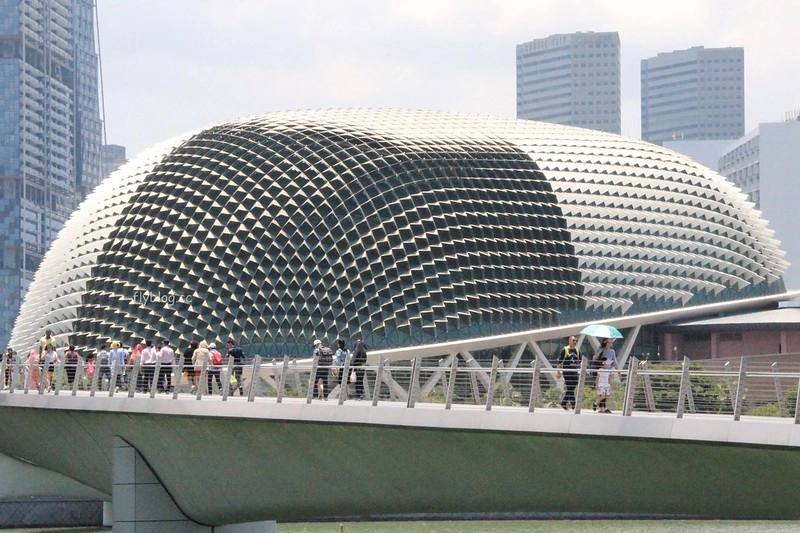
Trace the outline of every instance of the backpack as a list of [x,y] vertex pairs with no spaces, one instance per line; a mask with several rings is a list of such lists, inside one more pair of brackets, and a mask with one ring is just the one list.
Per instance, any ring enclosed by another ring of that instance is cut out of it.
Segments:
[[330,348],[322,345],[319,349],[319,366],[331,366],[333,361],[333,353]]
[[367,361],[367,357],[366,346],[362,343],[357,343],[356,347],[354,348],[353,357],[350,363],[355,366],[360,366],[365,365]]
[[568,347],[564,347],[562,351],[561,356],[558,362],[564,369],[568,369],[572,370],[580,368],[580,351],[576,347],[576,352],[574,357],[571,355]]
[[222,364],[223,359],[222,355],[218,350],[217,352],[216,350],[212,352],[211,358],[211,362],[212,366],[217,367],[221,366]]

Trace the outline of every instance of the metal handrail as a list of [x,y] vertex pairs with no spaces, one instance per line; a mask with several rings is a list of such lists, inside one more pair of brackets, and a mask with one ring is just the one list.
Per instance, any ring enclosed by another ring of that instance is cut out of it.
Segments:
[[[536,358],[530,367],[507,367],[503,361],[495,357],[491,367],[480,366],[472,360],[469,366],[458,366],[458,354],[453,354],[434,365],[426,364],[431,360],[413,359],[410,366],[390,366],[389,360],[379,360],[378,364],[357,367],[364,375],[365,394],[372,404],[403,401],[409,409],[419,404],[432,405],[425,397],[438,386],[445,397],[435,402],[450,410],[455,400],[459,376],[464,380],[462,387],[475,405],[483,405],[488,412],[500,404],[504,408],[526,408],[531,412],[543,407],[558,407],[544,403],[543,396],[560,387],[556,368],[541,366]],[[748,370],[747,358],[743,358],[737,370],[727,363],[724,370],[690,369],[691,361],[685,358],[681,369],[660,369],[648,362],[631,358],[620,374],[625,384],[620,406],[622,416],[631,416],[635,412],[663,410],[664,406],[675,403],[674,414],[679,418],[698,411],[698,405],[710,400],[696,396],[694,388],[714,389],[718,395],[729,391],[729,398],[716,398],[716,409],[731,413],[735,421],[748,414],[746,403],[750,395],[758,395],[766,399],[758,406],[774,407],[780,418],[791,418],[800,425],[800,398],[791,403],[786,401],[792,389],[800,388],[800,372],[781,371],[774,362],[768,371]],[[264,363],[257,356],[243,371],[247,402],[263,399],[272,389],[278,404],[290,396],[304,396],[307,403],[312,403],[315,384],[310,377],[317,374],[317,358],[300,360],[284,357],[280,365],[275,361]],[[80,359],[73,365],[61,360],[52,372],[53,395],[76,395],[82,390],[92,397],[106,385],[98,365],[90,377],[85,362]],[[10,365],[3,359],[0,365],[4,393],[10,394],[36,392],[45,395],[45,365],[17,359]],[[164,398],[155,394],[156,382],[142,385],[141,376],[161,379],[158,364],[153,373],[144,372],[137,361],[127,368],[109,367],[108,397],[115,396],[117,375],[127,374],[129,397]],[[230,392],[233,361],[218,371],[224,376],[222,389],[214,395],[207,394],[206,385],[211,383],[209,368],[203,364],[197,389],[190,393],[198,400],[208,400],[216,396],[227,402]],[[353,402],[348,393],[349,371],[355,368],[348,358],[332,388],[323,395],[335,398],[340,405]],[[598,371],[589,368],[584,357],[579,373],[575,413],[580,415],[583,398],[592,393],[586,385]],[[185,398],[182,383],[182,357],[175,369],[171,399]],[[660,405],[656,405],[653,381],[660,378],[668,380],[670,388],[656,391],[662,394]],[[765,383],[775,390],[763,389]]]

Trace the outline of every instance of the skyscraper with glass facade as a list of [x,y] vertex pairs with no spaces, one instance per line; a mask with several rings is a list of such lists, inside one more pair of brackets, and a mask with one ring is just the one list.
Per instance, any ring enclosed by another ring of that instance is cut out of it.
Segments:
[[0,4],[0,144],[0,298],[0,346],[6,346],[23,297],[49,245],[80,201],[99,182],[101,170],[100,160],[101,124],[99,111],[98,64],[94,38],[94,2],[90,0],[3,0]]
[[641,140],[660,144],[666,141],[738,139],[744,135],[744,50],[740,47],[710,49],[700,46],[684,50],[665,53],[641,61]]
[[611,133],[621,134],[620,43],[618,32],[579,32],[571,34],[559,34],[517,45],[516,58],[517,118],[529,119],[588,128]]

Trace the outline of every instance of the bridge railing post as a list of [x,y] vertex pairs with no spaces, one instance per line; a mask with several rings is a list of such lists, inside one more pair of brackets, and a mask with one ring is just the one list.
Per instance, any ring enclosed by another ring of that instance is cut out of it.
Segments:
[[79,387],[79,384],[85,372],[84,367],[85,369],[84,360],[79,356],[75,364],[76,366],[73,381],[71,393],[72,396],[77,396],[77,392]]
[[309,405],[312,401],[314,391],[317,386],[316,379],[316,373],[318,365],[319,356],[315,354],[312,358],[312,364],[310,372],[309,384],[307,389],[306,402]]
[[139,374],[141,369],[141,356],[135,358],[129,377],[128,386],[128,397],[134,397],[137,387],[139,378]]
[[797,395],[796,394],[795,410],[795,414],[794,423],[796,424],[800,424],[800,377],[798,380]]
[[407,406],[409,408],[414,408],[416,401],[416,393],[419,388],[418,381],[420,371],[421,361],[421,357],[415,357],[412,361],[412,365],[411,378],[408,391]]
[[643,361],[639,364],[643,373],[642,375],[644,386],[645,396],[647,407],[650,412],[655,412],[655,398],[649,371],[649,365],[648,361]]
[[225,375],[225,379],[223,380],[222,395],[222,400],[223,402],[227,401],[228,396],[232,394],[231,391],[231,379],[234,375],[235,358],[229,355]]
[[584,391],[589,364],[588,359],[584,356],[581,360],[581,364],[579,370],[578,383],[575,390],[575,399],[574,414],[580,414],[582,409],[582,403],[584,395]]
[[[380,391],[383,378],[384,367],[386,360],[382,358],[378,359],[378,364],[376,374],[374,390],[372,398],[372,406],[377,406],[380,398]],[[365,373],[366,376],[366,370]]]
[[779,410],[779,415],[782,417],[786,416],[786,405],[780,378],[779,373],[779,364],[777,361],[771,365],[771,369],[773,373],[773,379],[776,395],[777,402]]
[[445,409],[451,409],[454,394],[458,368],[458,353],[453,353],[451,356],[451,362],[450,369],[445,396]]
[[90,397],[95,396],[97,389],[98,382],[101,372],[101,365],[99,360],[95,356],[94,365],[94,370],[93,374],[91,378],[89,393]]
[[729,360],[724,364],[724,368],[730,401],[732,410],[735,410],[736,384],[732,376],[733,375],[732,366]]
[[[341,373],[340,378],[340,388],[338,398],[338,404],[342,405],[347,398],[349,389],[350,370],[353,354],[351,353],[345,357],[345,361],[343,366],[340,370]],[[362,380],[366,382],[366,371],[362,371],[364,372]]]
[[[151,399],[155,398],[156,394],[160,387],[161,377],[161,365],[162,367],[161,357],[156,357],[156,361],[153,367],[151,376],[149,376],[151,379],[149,394]],[[95,370],[95,375],[97,372]]]
[[493,355],[490,377],[487,389],[486,411],[491,411],[493,404],[494,395],[496,387],[498,368],[500,363],[500,359]]
[[534,358],[532,362],[533,371],[532,372],[528,411],[530,412],[534,412],[537,401],[538,402],[540,394],[540,367],[538,358]]
[[247,402],[253,402],[254,400],[256,380],[259,376],[261,361],[261,357],[257,355],[253,358],[251,377],[248,390]]
[[744,380],[746,376],[746,360],[743,356],[741,359],[739,372],[736,393],[734,412],[734,420],[739,421],[741,417],[741,412],[745,395],[746,395],[744,384]]
[[[288,370],[289,360],[288,356],[284,354],[283,361],[281,367],[280,374],[278,377],[278,388],[276,398],[276,403],[281,403],[284,396],[285,390],[285,383]],[[274,363],[272,368],[278,368]]]
[[682,364],[682,372],[678,395],[678,402],[676,412],[677,418],[683,418],[687,393],[686,392],[691,386],[690,380],[689,367],[690,361],[688,357],[684,357]]
[[116,360],[112,363],[110,354],[109,356],[110,374],[110,378],[108,396],[113,397],[116,391],[116,385],[121,374],[121,366]]
[[623,416],[631,416],[633,406],[636,387],[636,383],[637,371],[639,363],[638,359],[634,356],[628,360],[628,375],[625,390],[625,394],[623,404]]
[[179,391],[181,384],[183,373],[183,369],[185,362],[185,357],[181,356],[178,363],[177,370],[175,373],[173,384],[174,389],[173,392],[173,400],[178,398]]
[[[34,361],[34,358],[29,357],[26,363],[26,372],[23,390],[24,394],[28,394],[31,386],[31,382],[33,381],[34,369],[39,366],[38,360]],[[41,377],[40,375],[39,381],[41,381]],[[38,386],[38,383],[35,384]]]
[[66,360],[66,355],[59,362],[56,366],[54,373],[54,377],[51,381],[50,386],[56,396],[59,395],[65,372]]

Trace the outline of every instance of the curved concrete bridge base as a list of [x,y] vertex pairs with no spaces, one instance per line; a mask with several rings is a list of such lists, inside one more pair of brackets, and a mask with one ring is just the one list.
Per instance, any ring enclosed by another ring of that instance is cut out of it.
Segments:
[[[113,452],[113,489],[112,496],[114,533],[141,533],[170,531],[172,533],[199,533],[203,532],[226,533],[276,533],[276,521],[266,521],[218,526],[203,525],[191,520],[183,514],[167,491],[135,448],[119,437],[114,437]],[[209,497],[213,497],[213,487],[209,487]]]

